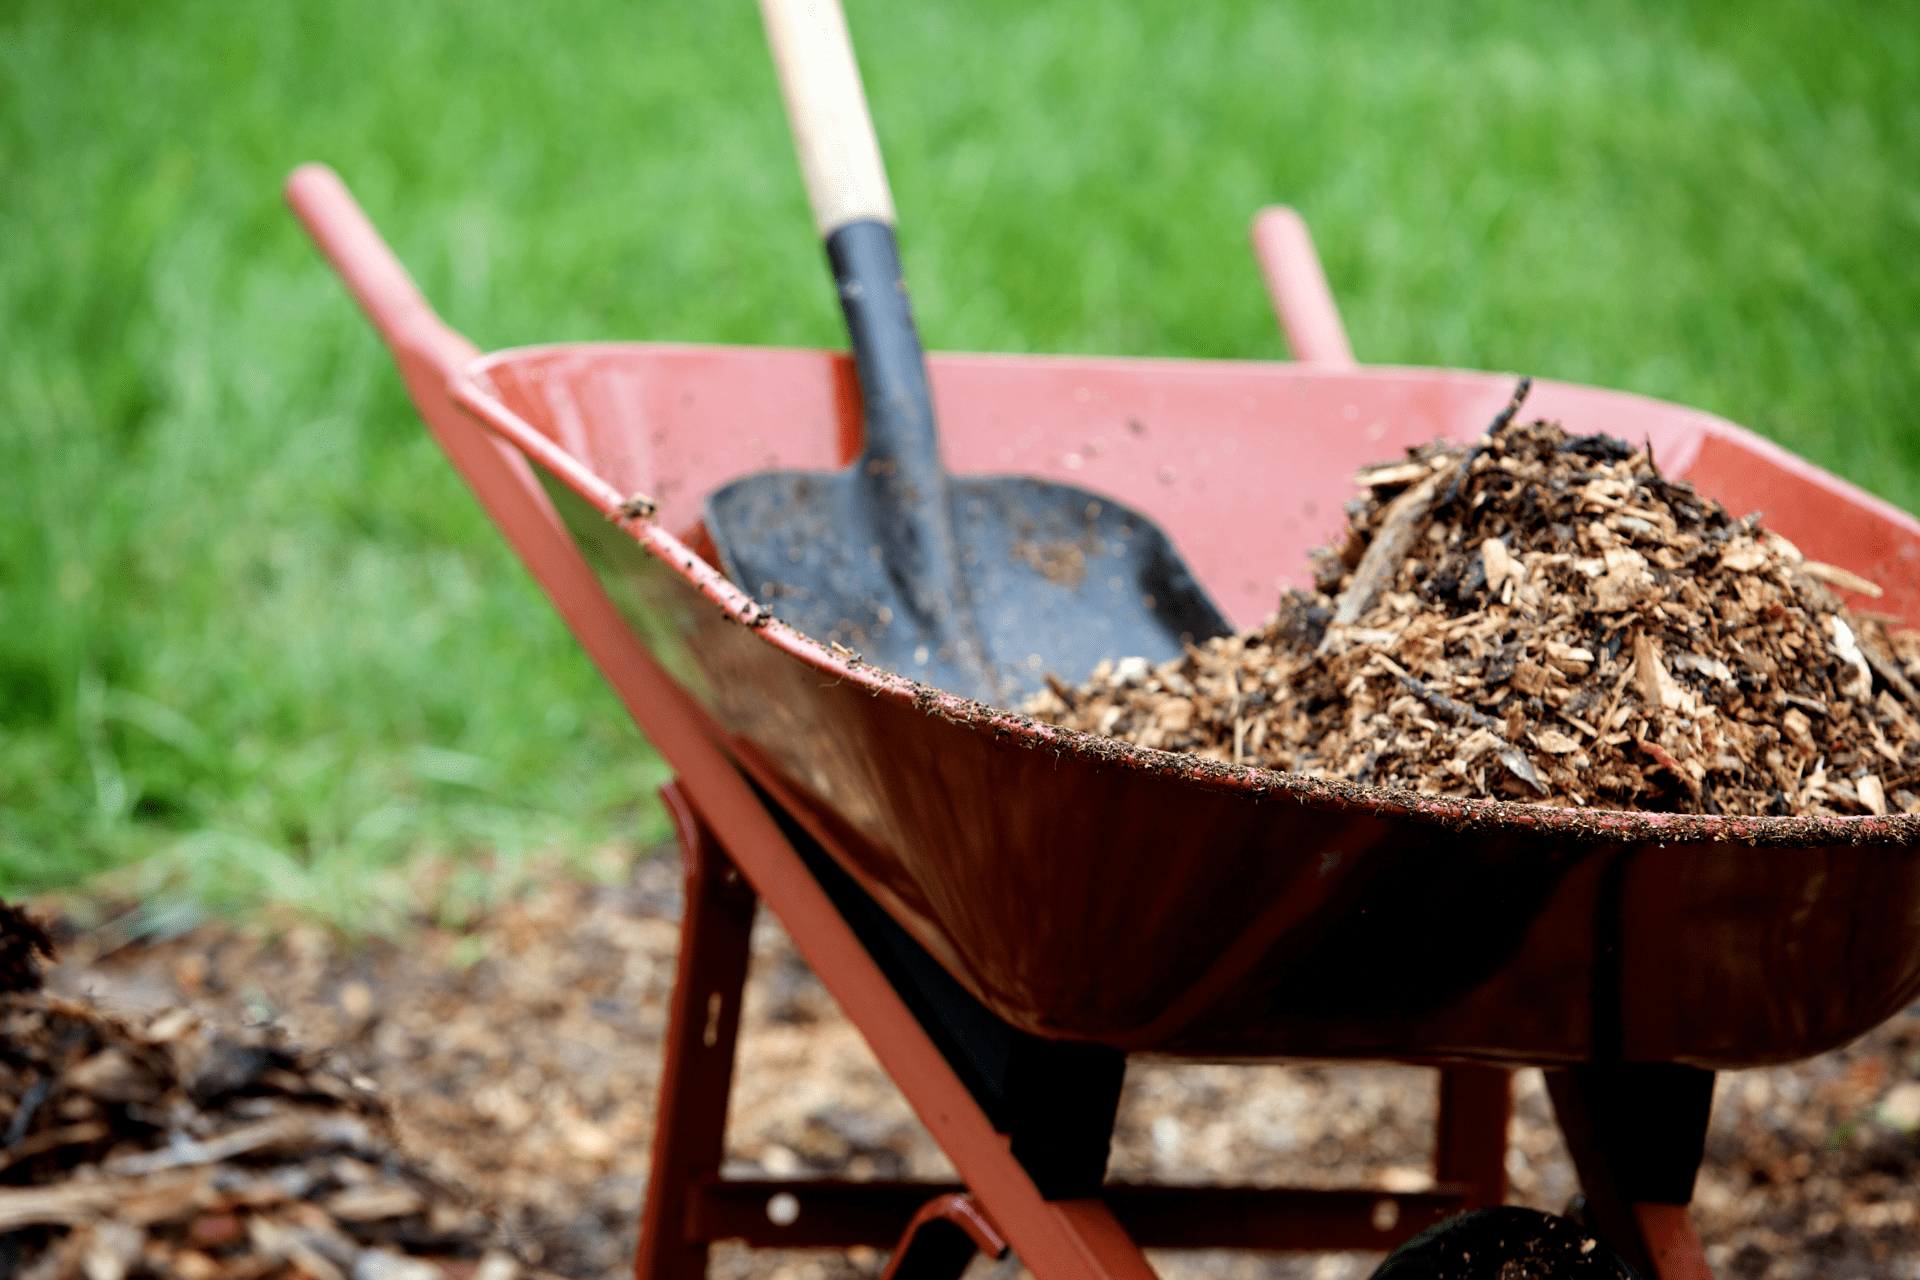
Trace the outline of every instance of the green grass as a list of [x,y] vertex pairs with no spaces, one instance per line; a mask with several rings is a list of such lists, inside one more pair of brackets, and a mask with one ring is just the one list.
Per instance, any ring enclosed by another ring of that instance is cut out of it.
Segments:
[[[323,158],[340,169],[445,316],[485,348],[557,339],[633,338],[833,345],[841,341],[752,5],[429,3],[74,5],[15,0],[0,17],[0,892],[74,885],[113,868],[140,891],[237,908],[278,900],[352,927],[390,925],[429,897],[480,898],[537,861],[654,840],[663,830],[648,795],[662,771],[417,424],[384,354],[278,201],[278,182],[296,162]],[[1362,359],[1526,370],[1692,402],[1748,424],[1911,509],[1920,501],[1920,31],[1892,5],[1458,4],[884,4],[856,0],[851,17],[892,178],[924,333],[933,347],[1274,358],[1283,350],[1245,245],[1245,220],[1263,202],[1292,202],[1309,216]]]

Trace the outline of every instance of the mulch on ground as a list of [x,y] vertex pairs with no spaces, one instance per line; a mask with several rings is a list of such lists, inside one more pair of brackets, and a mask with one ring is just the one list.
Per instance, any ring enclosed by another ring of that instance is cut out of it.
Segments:
[[178,1003],[129,1019],[39,989],[39,958],[52,955],[46,934],[16,913],[6,920],[14,941],[31,943],[7,970],[11,990],[0,994],[0,1275],[28,1280],[124,1280],[130,1276],[176,1276],[186,1280],[246,1280],[297,1273],[313,1280],[514,1280],[523,1270],[470,1194],[432,1177],[403,1154],[387,1107],[368,1080],[292,1045],[281,1028],[263,1024],[218,1026]]
[[[377,940],[350,946],[306,925],[266,934],[212,925],[137,941],[139,915],[79,931],[61,927],[62,961],[50,974],[54,996],[139,1027],[184,1008],[214,1037],[280,1035],[273,1044],[326,1047],[331,1072],[391,1118],[397,1179],[429,1200],[458,1187],[488,1221],[466,1249],[418,1253],[403,1239],[377,1248],[433,1267],[445,1280],[469,1280],[486,1255],[580,1280],[627,1275],[645,1176],[680,904],[676,858],[643,859],[624,884],[596,886],[558,879],[457,933],[424,928],[403,946]],[[1920,1011],[1912,1011],[1844,1050],[1794,1066],[1723,1074],[1694,1214],[1719,1276],[1739,1278],[1876,1277],[1920,1270]],[[1433,1072],[1405,1066],[1252,1066],[1131,1064],[1111,1161],[1114,1178],[1419,1189],[1430,1181]],[[729,1143],[729,1175],[951,1178],[951,1168],[767,913],[756,929]],[[1559,1212],[1577,1190],[1538,1071],[1518,1071],[1509,1163],[1515,1202]],[[1153,1262],[1171,1280],[1361,1280],[1380,1256],[1158,1253]],[[883,1254],[758,1253],[720,1246],[712,1272],[725,1280],[853,1280],[878,1274]],[[348,1187],[318,1180],[271,1210],[290,1231]],[[999,1280],[1019,1273],[1013,1261],[975,1265]],[[126,1275],[188,1274],[149,1267],[144,1249]],[[387,1157],[351,1156],[389,1180]],[[106,1210],[91,1225],[112,1235],[116,1218]]]
[[1811,561],[1752,515],[1736,518],[1683,482],[1664,478],[1650,453],[1604,435],[1569,437],[1555,423],[1517,420],[1524,387],[1491,431],[1472,445],[1431,444],[1359,473],[1345,544],[1321,551],[1315,592],[1290,592],[1263,628],[1207,642],[1154,669],[1140,658],[1103,663],[1080,689],[1055,683],[1026,709],[1054,724],[1219,760],[1453,797],[1487,797],[1560,806],[1740,815],[1920,813],[1920,635],[1887,632],[1884,619],[1849,613],[1832,587],[1878,596],[1880,588],[1841,568]]

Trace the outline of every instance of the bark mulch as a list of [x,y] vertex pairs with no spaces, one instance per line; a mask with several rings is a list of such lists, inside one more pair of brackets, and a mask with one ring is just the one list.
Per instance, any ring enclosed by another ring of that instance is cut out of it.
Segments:
[[513,1280],[523,1269],[470,1194],[434,1178],[404,1156],[389,1113],[370,1080],[291,1045],[282,1029],[268,1025],[217,1027],[179,1003],[130,1019],[40,990],[36,951],[51,956],[50,940],[31,920],[12,910],[0,925],[35,945],[7,973],[13,989],[0,995],[0,1275],[28,1280],[123,1280],[132,1275],[177,1276],[185,1280],[243,1280],[296,1273],[318,1280]]
[[[16,1274],[48,1274],[77,1255],[87,1280],[153,1276],[216,1277],[193,1253],[243,1274],[264,1258],[287,1257],[259,1275],[313,1275],[281,1236],[256,1246],[253,1220],[348,1257],[343,1236],[375,1264],[334,1267],[361,1280],[398,1259],[462,1280],[489,1265],[613,1280],[628,1273],[645,1173],[680,903],[676,858],[642,859],[624,883],[598,886],[560,878],[456,932],[425,928],[405,941],[346,944],[306,925],[268,933],[209,924],[168,937],[168,913],[136,913],[79,930],[93,904],[71,903],[45,1008],[95,1037],[103,1019],[121,1019],[130,1079],[194,1080],[169,1064],[182,1040],[252,1046],[304,1084],[261,1073],[252,1084],[198,1108],[216,1124],[194,1142],[290,1113],[365,1128],[367,1147],[264,1146],[211,1166],[213,1196],[229,1196],[155,1218],[139,1196],[34,1227],[36,1244],[15,1254]],[[1920,1273],[1920,1009],[1840,1051],[1794,1066],[1723,1074],[1693,1214],[1722,1280],[1873,1277]],[[1433,1073],[1409,1066],[1130,1065],[1111,1167],[1114,1178],[1418,1189],[1430,1182]],[[951,1178],[951,1169],[779,928],[763,913],[756,933],[729,1139],[730,1175]],[[100,1183],[116,1155],[160,1151],[152,1103],[95,1103],[93,1117],[64,1118],[48,1093],[21,1135],[96,1120],[117,1130],[23,1176],[0,1171],[0,1197]],[[1517,1071],[1509,1163],[1514,1202],[1559,1212],[1577,1189],[1537,1071]],[[1169,1280],[1361,1280],[1380,1256],[1157,1253],[1152,1261]],[[882,1254],[765,1253],[718,1247],[716,1280],[853,1280],[878,1274]],[[366,1186],[427,1203],[426,1213],[362,1219],[337,1214],[342,1194]],[[465,1221],[457,1246],[406,1235],[465,1204],[448,1188],[461,1187],[488,1221]],[[0,1089],[0,1113],[20,1115],[23,1073]],[[1012,1280],[1019,1264],[977,1264],[976,1280]],[[288,1046],[327,1046],[327,1066]]]
[[1080,689],[1055,683],[1026,709],[1051,723],[1224,761],[1456,797],[1488,797],[1561,806],[1739,815],[1920,813],[1920,635],[1887,632],[1885,619],[1848,612],[1832,587],[1878,596],[1881,588],[1843,569],[1809,560],[1752,514],[1737,519],[1684,482],[1665,479],[1651,454],[1605,435],[1570,437],[1553,423],[1516,419],[1525,386],[1487,436],[1467,447],[1435,443],[1359,473],[1345,544],[1319,553],[1316,592],[1290,592],[1263,628],[1203,644],[1154,669],[1138,658],[1103,663]]

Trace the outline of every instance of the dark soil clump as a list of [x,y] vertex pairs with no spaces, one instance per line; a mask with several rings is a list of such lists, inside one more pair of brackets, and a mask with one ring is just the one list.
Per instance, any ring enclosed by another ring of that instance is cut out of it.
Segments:
[[52,939],[45,929],[24,910],[0,900],[0,994],[36,991],[42,986],[41,963],[54,958],[55,951]]
[[1661,474],[1650,455],[1610,436],[1568,437],[1556,423],[1505,421],[1468,448],[1435,443],[1360,473],[1345,545],[1318,553],[1315,592],[1289,592],[1275,617],[1257,631],[1210,641],[1155,669],[1139,658],[1102,664],[1079,690],[1056,685],[1027,706],[1039,719],[1136,743],[1236,763],[1442,795],[1520,800],[1556,806],[1740,815],[1830,815],[1920,812],[1919,637],[1848,612],[1831,586],[1872,595],[1880,589],[1842,569],[1808,560],[1786,540]]

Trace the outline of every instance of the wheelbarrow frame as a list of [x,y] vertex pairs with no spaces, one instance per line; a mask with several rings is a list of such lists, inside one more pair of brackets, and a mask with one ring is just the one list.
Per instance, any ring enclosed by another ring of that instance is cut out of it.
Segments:
[[[1435,1187],[1421,1194],[1223,1187],[1042,1186],[1006,1122],[995,1120],[896,970],[893,977],[849,918],[845,888],[837,904],[805,850],[820,838],[791,819],[798,807],[765,775],[748,779],[725,748],[726,734],[642,646],[585,561],[523,455],[463,408],[456,390],[481,353],[440,321],[332,171],[309,165],[288,182],[294,207],[393,351],[410,394],[431,431],[676,777],[665,795],[680,831],[687,878],[686,910],[637,1273],[641,1280],[690,1280],[704,1272],[708,1242],[736,1238],[759,1247],[894,1245],[891,1270],[945,1280],[977,1249],[1013,1249],[1042,1280],[1101,1280],[1152,1275],[1140,1248],[1384,1249],[1459,1209],[1503,1201],[1508,1072],[1481,1064],[1442,1065]],[[723,1182],[717,1177],[754,900],[764,899],[958,1171],[961,1184]],[[1591,1067],[1550,1072],[1551,1086],[1598,1228],[1622,1251],[1666,1280],[1708,1273],[1685,1209],[1704,1136],[1712,1073],[1690,1067]],[[1351,364],[1351,352],[1304,224],[1291,210],[1268,209],[1255,221],[1255,247],[1296,356],[1325,365]],[[682,567],[702,584],[712,568],[691,561]]]

